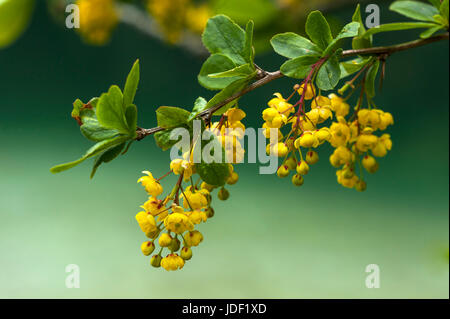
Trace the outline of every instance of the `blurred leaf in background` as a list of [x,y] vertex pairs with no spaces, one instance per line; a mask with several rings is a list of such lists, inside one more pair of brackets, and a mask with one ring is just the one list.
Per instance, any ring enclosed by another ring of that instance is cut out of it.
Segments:
[[4,48],[11,45],[13,43],[19,38],[26,29],[30,21],[34,6],[34,0],[0,0],[0,49]]

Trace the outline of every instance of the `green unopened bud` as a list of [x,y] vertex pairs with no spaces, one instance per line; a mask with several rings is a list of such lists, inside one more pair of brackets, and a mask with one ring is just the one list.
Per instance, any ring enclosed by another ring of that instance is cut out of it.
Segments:
[[155,247],[154,243],[150,241],[146,241],[141,244],[141,250],[145,256],[148,256],[154,251]]
[[299,186],[303,185],[304,181],[304,180],[303,176],[299,174],[295,174],[292,178],[292,182],[295,186]]
[[356,190],[362,192],[366,190],[367,186],[366,182],[362,180],[360,180],[356,183],[355,188]]
[[228,191],[229,190],[227,190],[223,187],[219,190],[218,195],[218,197],[219,199],[224,201],[228,199],[230,195]]
[[205,211],[205,212],[207,216],[207,218],[211,218],[213,217],[215,213],[213,208],[212,207],[208,207]]
[[161,263],[161,259],[162,259],[160,255],[153,255],[150,261],[150,263],[152,266],[157,268],[160,267]]
[[180,242],[177,238],[173,238],[169,246],[167,247],[173,252],[175,252],[179,250],[180,248]]
[[278,168],[277,173],[278,177],[283,178],[288,176],[289,174],[289,169],[287,165],[282,165]]
[[190,247],[186,247],[186,246],[182,248],[180,255],[181,258],[185,260],[190,260],[192,257],[192,251]]

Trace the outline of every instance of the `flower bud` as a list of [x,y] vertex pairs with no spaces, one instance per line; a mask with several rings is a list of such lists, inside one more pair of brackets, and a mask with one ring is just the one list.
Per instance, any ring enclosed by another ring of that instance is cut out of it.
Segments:
[[171,244],[172,240],[172,238],[168,233],[164,233],[159,237],[159,241],[158,242],[161,247],[167,247]]
[[370,156],[371,155],[366,155],[362,160],[362,164],[365,169],[369,172],[372,173],[374,173],[378,170],[379,166],[377,162],[374,157]]
[[296,160],[294,157],[291,157],[285,161],[284,164],[284,165],[288,166],[289,171],[290,170],[294,170],[295,169],[297,165]]
[[173,238],[169,246],[167,247],[173,252],[178,251],[180,248],[180,242],[177,238]]
[[190,247],[188,247],[186,246],[182,248],[180,255],[180,257],[184,259],[185,260],[190,260],[192,257],[192,251]]
[[199,231],[195,230],[189,232],[184,235],[185,242],[189,247],[198,246],[203,240],[203,236]]
[[277,173],[278,177],[283,178],[288,176],[289,174],[289,169],[287,165],[282,165],[278,168]]
[[301,161],[297,164],[296,169],[297,173],[301,175],[305,175],[309,172],[309,168],[308,164],[304,161]]
[[367,186],[365,181],[361,180],[359,180],[355,185],[355,189],[358,191],[362,192],[366,190]]
[[294,174],[292,178],[292,182],[295,186],[299,186],[303,185],[304,181],[304,180],[303,176],[299,174]]
[[141,248],[142,253],[146,256],[148,256],[154,251],[155,247],[154,243],[151,241],[146,241],[142,243]]
[[230,175],[227,180],[227,184],[232,185],[236,183],[239,179],[239,175],[235,172],[233,171]]
[[210,193],[214,188],[214,186],[206,183],[207,182],[202,182],[201,184],[201,188],[204,189],[208,190]]
[[228,191],[229,190],[227,190],[223,187],[219,190],[218,195],[218,197],[219,199],[224,201],[228,199],[230,195]]
[[215,213],[213,208],[212,207],[208,207],[205,212],[207,216],[207,218],[211,218],[213,217]]
[[312,165],[318,162],[319,161],[319,157],[317,152],[313,151],[308,151],[305,159],[308,164]]
[[150,263],[152,266],[157,268],[160,267],[161,263],[161,259],[162,259],[160,255],[156,255],[152,256],[152,257],[150,261]]

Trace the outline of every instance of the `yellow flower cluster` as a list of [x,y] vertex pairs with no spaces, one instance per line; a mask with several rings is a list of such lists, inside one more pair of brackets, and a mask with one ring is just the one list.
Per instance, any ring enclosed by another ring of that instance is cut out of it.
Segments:
[[[327,97],[316,93],[316,88],[311,84],[295,85],[293,94],[286,99],[279,93],[275,93],[275,97],[268,102],[269,107],[263,110],[262,115],[265,122],[263,126],[266,138],[270,138],[270,129],[277,129],[279,139],[271,139],[266,148],[267,153],[283,158],[283,164],[278,168],[277,175],[282,178],[290,175],[290,171],[296,171],[292,178],[292,183],[297,186],[303,185],[305,175],[309,173],[310,166],[318,162],[319,158],[318,154],[314,149],[327,142],[335,149],[329,159],[333,167],[340,168],[337,172],[337,182],[343,186],[363,191],[367,187],[363,179],[361,166],[365,168],[368,172],[373,173],[378,169],[378,164],[373,156],[384,157],[392,147],[392,142],[389,134],[375,135],[374,132],[378,130],[382,131],[393,124],[393,118],[391,114],[375,108],[363,109],[359,106],[355,108],[355,112],[349,120],[345,120],[350,112],[350,107],[346,100],[335,94],[331,94]],[[294,97],[296,92],[300,95],[300,101],[294,104],[288,102]],[[288,135],[284,136],[281,129],[290,125],[290,129]],[[360,167],[360,177],[356,175],[355,170],[356,162]],[[305,105],[305,100],[311,100],[308,111]]]
[[149,13],[157,22],[169,43],[175,43],[179,41],[184,29],[187,29],[195,33],[201,34],[206,26],[207,20],[213,15],[208,5],[204,4],[196,5],[190,0],[173,0],[169,1],[153,0],[147,0],[147,9]]
[[78,30],[85,41],[94,45],[104,45],[109,39],[112,31],[118,23],[118,17],[114,2],[114,0],[77,0],[76,3],[78,5],[80,13],[80,28]]
[[[216,187],[210,185],[198,178],[197,183],[192,182],[196,171],[191,154],[185,153],[182,159],[171,160],[169,173],[178,176],[178,181],[170,193],[162,199],[157,198],[162,195],[164,191],[159,179],[154,178],[150,171],[143,171],[144,175],[138,179],[149,195],[148,200],[140,207],[144,210],[140,212],[135,217],[142,231],[149,239],[141,244],[142,253],[147,256],[151,255],[154,251],[157,243],[160,247],[159,252],[151,257],[150,264],[155,267],[162,267],[168,271],[182,269],[186,261],[192,259],[192,247],[198,246],[203,240],[203,235],[195,228],[214,216],[214,210],[211,206],[212,197],[211,193]],[[225,138],[230,131],[223,131],[221,127],[246,129],[240,121],[245,117],[245,113],[239,109],[229,109],[222,117],[221,124],[215,122],[209,129],[213,132],[219,132],[218,139],[224,143],[224,148],[235,157],[242,150],[235,143],[233,147],[227,148]],[[240,176],[235,172],[232,164],[228,164],[229,172],[227,184],[231,185],[236,183]],[[221,200],[226,200],[230,196],[228,190],[222,186],[218,191],[217,197]],[[169,252],[164,258],[162,254],[166,248]],[[184,188],[183,183],[189,184]],[[224,136],[219,133],[224,132]]]

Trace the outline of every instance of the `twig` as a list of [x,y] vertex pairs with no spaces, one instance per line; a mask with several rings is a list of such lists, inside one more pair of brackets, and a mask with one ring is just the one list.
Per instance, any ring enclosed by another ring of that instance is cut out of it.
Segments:
[[[383,55],[386,57],[394,53],[418,47],[435,42],[449,39],[449,32],[425,39],[421,39],[390,46],[384,46],[362,49],[343,51],[341,57],[349,57],[359,55]],[[262,78],[254,82],[242,90],[221,102],[218,103],[210,108],[198,114],[204,119],[209,120],[214,113],[218,110],[232,101],[237,99],[246,94],[276,79],[278,79],[284,76],[281,71],[269,72],[265,71],[258,67],[257,66],[259,72],[262,74]],[[158,127],[149,129],[139,128],[138,127],[136,140],[140,140],[151,134],[164,130],[164,128]]]

